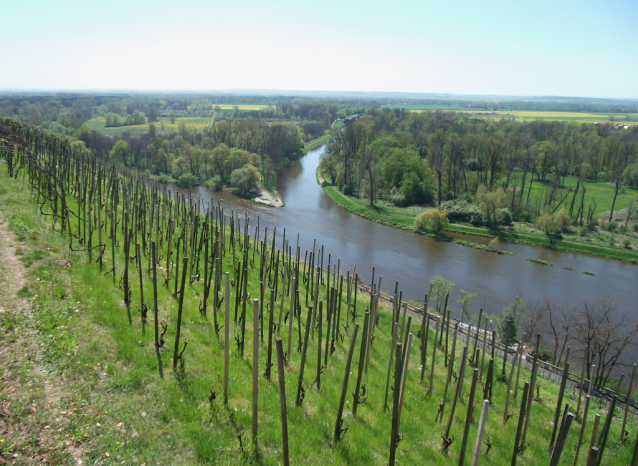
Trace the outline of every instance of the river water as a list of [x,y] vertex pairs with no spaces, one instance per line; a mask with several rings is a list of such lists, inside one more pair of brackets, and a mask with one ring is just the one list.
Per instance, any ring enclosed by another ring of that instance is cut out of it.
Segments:
[[[441,242],[428,237],[379,224],[357,216],[335,204],[323,191],[316,181],[315,174],[319,159],[326,146],[322,146],[309,152],[299,160],[293,162],[280,173],[278,187],[286,205],[278,209],[259,205],[223,192],[214,194],[202,186],[192,190],[191,194],[205,202],[219,202],[229,214],[231,209],[242,217],[246,211],[250,218],[249,230],[252,236],[259,216],[260,230],[267,226],[269,237],[277,227],[277,243],[280,248],[284,227],[294,251],[298,233],[302,260],[306,250],[311,250],[315,239],[318,247],[324,246],[326,262],[330,253],[333,263],[340,258],[342,271],[351,270],[356,263],[357,273],[369,284],[375,266],[375,283],[382,276],[382,290],[393,293],[397,280],[405,298],[421,302],[429,287],[428,281],[437,274],[457,284],[451,298],[457,297],[459,288],[479,295],[471,306],[473,314],[481,306],[488,312],[499,312],[519,294],[529,303],[549,296],[574,305],[584,300],[592,302],[603,296],[612,297],[634,314],[638,314],[636,303],[638,299],[638,266],[614,260],[532,246],[501,242],[499,249],[510,251],[513,255],[499,255],[451,243]],[[553,267],[530,262],[525,258],[537,258],[553,263]],[[455,234],[457,238],[486,243],[483,238]],[[587,275],[585,271],[596,275]]]

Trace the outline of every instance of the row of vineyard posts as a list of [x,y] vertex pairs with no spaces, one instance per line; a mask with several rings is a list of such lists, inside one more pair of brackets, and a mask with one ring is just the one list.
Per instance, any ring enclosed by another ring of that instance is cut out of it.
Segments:
[[[28,181],[41,213],[52,218],[53,227],[68,239],[70,251],[85,251],[92,262],[120,288],[130,324],[139,319],[143,329],[152,325],[160,375],[164,376],[159,354],[168,347],[167,338],[173,336],[173,371],[183,371],[188,342],[180,339],[184,299],[189,284],[199,282],[203,287],[199,310],[205,316],[212,316],[213,329],[224,344],[223,403],[228,402],[231,355],[232,339],[241,360],[244,356],[248,319],[252,316],[252,441],[258,443],[258,378],[270,380],[276,356],[280,397],[283,464],[289,464],[286,389],[283,373],[293,358],[298,358],[299,375],[295,393],[295,407],[302,405],[309,383],[321,393],[322,373],[332,355],[349,339],[344,377],[334,427],[333,442],[340,442],[350,427],[344,423],[344,404],[349,390],[352,359],[359,344],[359,355],[353,392],[352,415],[357,416],[357,407],[367,400],[365,381],[379,321],[379,301],[382,277],[376,283],[373,268],[370,294],[356,296],[361,284],[356,271],[343,273],[340,264],[315,243],[302,258],[297,235],[295,247],[286,235],[260,228],[258,218],[252,235],[249,217],[226,212],[222,206],[201,203],[115,169],[61,136],[8,119],[0,119],[0,153],[5,160],[9,177],[22,176]],[[387,371],[383,409],[391,414],[389,438],[389,465],[395,464],[398,445],[402,438],[400,426],[408,369],[416,337],[422,394],[432,400],[441,396],[435,421],[446,423],[440,450],[444,453],[453,442],[451,427],[466,379],[471,381],[458,464],[465,465],[475,403],[482,401],[471,465],[478,464],[484,442],[484,430],[495,381],[507,384],[503,423],[518,415],[515,440],[510,451],[498,455],[510,455],[512,466],[525,451],[539,364],[536,350],[530,381],[524,383],[518,413],[510,409],[510,393],[517,398],[523,356],[520,344],[507,373],[507,350],[501,363],[495,360],[496,333],[481,313],[474,334],[462,335],[457,321],[451,319],[446,297],[442,315],[426,312],[420,320],[416,335],[412,334],[414,313],[409,312],[396,283],[392,304],[391,346],[387,350]],[[574,462],[578,460],[592,395],[587,393],[581,414],[581,390],[575,415],[562,403],[569,366],[569,351],[564,366],[549,449],[550,465],[558,464],[573,418],[583,416]],[[597,414],[587,452],[587,465],[601,465],[617,399],[615,395],[602,428]],[[158,310],[158,287],[167,287],[179,304],[175,326],[167,337],[168,326]],[[438,357],[447,369],[444,392],[434,394],[434,367]],[[316,357],[316,373],[309,378],[304,374],[307,358]],[[259,297],[248,296],[249,277],[259,283]],[[465,341],[458,368],[455,364],[458,338]],[[357,314],[357,301],[364,300],[367,308],[364,315]],[[634,446],[632,466],[638,464],[638,447]],[[626,404],[621,432],[625,433],[628,403]],[[145,277],[150,277],[152,290],[144,290]],[[259,370],[260,358],[266,367],[262,375]],[[636,375],[634,366],[628,398]],[[429,293],[425,295],[423,309],[427,309]],[[211,401],[218,394],[211,391]]]

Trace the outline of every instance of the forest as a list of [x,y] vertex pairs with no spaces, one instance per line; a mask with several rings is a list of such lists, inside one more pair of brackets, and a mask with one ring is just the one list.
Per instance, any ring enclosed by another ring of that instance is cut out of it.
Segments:
[[[608,222],[612,221],[618,193],[638,187],[638,129],[618,129],[610,124],[579,124],[570,122],[546,121],[517,122],[506,119],[496,121],[470,118],[462,114],[440,111],[413,113],[400,109],[370,109],[342,131],[336,132],[321,163],[325,183],[337,186],[343,193],[368,199],[371,206],[377,199],[383,199],[399,206],[435,204],[448,212],[449,220],[466,222],[476,225],[510,224],[512,220],[531,221],[545,215],[553,217],[549,223],[553,228],[558,220],[566,217],[582,225],[593,221],[597,198],[587,191],[586,182],[604,182],[614,187]],[[542,196],[530,196],[533,185],[543,187]]]

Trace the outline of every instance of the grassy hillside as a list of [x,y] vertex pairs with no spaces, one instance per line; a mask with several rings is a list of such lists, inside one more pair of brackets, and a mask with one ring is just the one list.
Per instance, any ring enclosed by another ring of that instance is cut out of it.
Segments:
[[[4,353],[4,380],[12,381],[11,391],[3,384],[0,396],[10,412],[21,417],[24,428],[4,434],[0,452],[3,458],[44,458],[48,463],[78,457],[87,462],[109,463],[214,464],[241,463],[280,464],[282,455],[276,364],[270,381],[263,376],[268,340],[259,343],[259,369],[258,434],[256,446],[251,442],[252,350],[252,307],[247,303],[245,352],[242,357],[233,338],[241,336],[241,323],[235,324],[231,304],[229,400],[225,405],[222,398],[224,333],[215,331],[210,301],[206,317],[198,311],[204,287],[197,280],[185,289],[181,340],[189,343],[176,370],[171,369],[178,303],[165,286],[158,288],[159,318],[168,325],[163,348],[156,354],[151,311],[146,326],[141,323],[139,308],[140,292],[134,260],[131,264],[132,305],[125,306],[122,292],[97,264],[87,262],[86,252],[69,253],[67,240],[51,230],[51,224],[32,207],[27,186],[21,179],[8,179],[2,165],[0,200],[2,218],[18,236],[12,251],[23,259],[25,285],[16,293],[29,315],[10,309],[2,315],[2,346],[10,348],[18,341],[32,341],[21,369],[11,364]],[[392,414],[384,409],[385,386],[391,343],[391,314],[387,308],[380,311],[367,374],[363,377],[367,399],[352,416],[352,394],[357,372],[362,328],[355,349],[343,415],[349,428],[343,440],[335,443],[332,436],[344,376],[345,358],[354,324],[351,320],[321,376],[321,391],[312,383],[316,375],[318,328],[309,344],[304,381],[305,399],[299,408],[294,403],[301,356],[296,350],[300,323],[304,331],[307,312],[305,290],[301,290],[301,319],[294,317],[292,354],[285,372],[291,461],[312,464],[386,464],[388,457]],[[456,439],[446,451],[440,450],[453,390],[449,389],[445,423],[433,422],[445,387],[446,371],[441,349],[437,349],[433,393],[427,394],[428,383],[421,385],[418,340],[413,339],[400,430],[402,437],[396,458],[403,464],[452,464],[458,460],[470,381],[467,374],[449,435]],[[547,452],[558,388],[554,382],[540,380],[540,400],[533,405],[527,448],[517,464],[537,464],[549,461]],[[495,464],[510,464],[518,415],[503,426],[502,421],[506,385],[496,381],[486,431],[493,447],[485,460]],[[634,443],[618,444],[618,421],[614,421],[605,457],[609,464],[628,464]],[[563,464],[571,464],[580,423],[575,423],[568,437]],[[252,297],[260,296],[256,269],[249,269],[248,291]],[[152,303],[152,286],[143,255],[145,303]],[[360,324],[370,297],[358,294],[356,322]],[[480,405],[478,399],[469,438],[470,454],[475,441]],[[122,277],[123,255],[120,243],[116,251],[116,285]],[[604,413],[606,404],[593,403],[585,438],[589,438],[594,413]],[[223,271],[232,273],[233,255],[229,250],[222,260]],[[431,329],[425,375],[428,380],[434,334]],[[107,239],[105,263],[111,264],[111,245]],[[286,325],[280,335],[286,349],[289,336]],[[520,393],[509,412],[519,412]],[[320,286],[320,299],[326,302],[326,286]],[[573,407],[574,393],[568,393],[566,401]],[[274,304],[276,322],[281,302]],[[635,420],[631,418],[630,432],[636,432]],[[524,369],[520,384],[530,377]],[[458,368],[461,344],[454,360]],[[289,299],[285,299],[284,312],[290,309]],[[323,322],[324,345],[327,321]],[[410,331],[416,334],[416,321]]]

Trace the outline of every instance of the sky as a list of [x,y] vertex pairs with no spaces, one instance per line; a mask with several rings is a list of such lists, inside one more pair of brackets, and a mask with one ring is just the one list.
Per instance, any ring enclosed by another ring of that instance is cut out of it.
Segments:
[[3,45],[0,73],[0,90],[210,90],[251,89],[437,93],[525,96],[571,96],[605,98],[638,98],[638,2],[634,0],[516,0],[421,0],[417,1],[341,0],[200,1],[126,0],[95,1],[57,0],[3,1],[0,40]]

